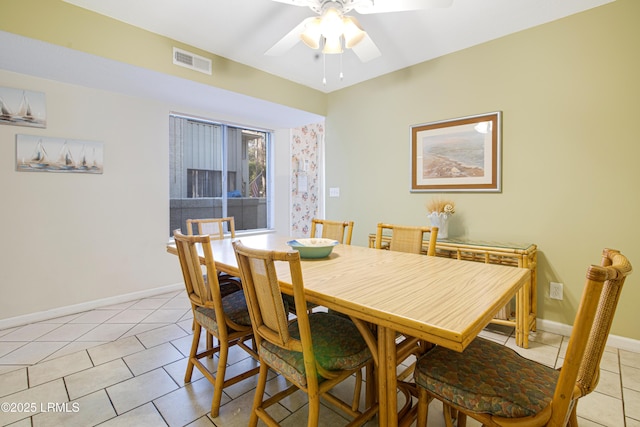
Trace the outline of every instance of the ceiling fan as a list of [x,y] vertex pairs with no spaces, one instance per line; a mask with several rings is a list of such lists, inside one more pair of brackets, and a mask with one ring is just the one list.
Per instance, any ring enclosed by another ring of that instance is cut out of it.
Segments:
[[320,16],[307,18],[295,27],[264,54],[274,56],[282,55],[302,40],[309,47],[313,49],[322,49],[323,53],[328,54],[343,53],[343,48],[350,48],[363,63],[381,56],[381,52],[369,36],[360,25],[355,17],[346,15],[353,10],[360,14],[367,14],[421,10],[437,7],[449,7],[454,0],[272,0],[278,2],[298,6],[306,6]]

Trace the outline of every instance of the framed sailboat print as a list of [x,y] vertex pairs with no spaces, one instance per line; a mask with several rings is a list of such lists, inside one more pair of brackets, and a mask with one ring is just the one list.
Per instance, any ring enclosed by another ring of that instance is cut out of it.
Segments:
[[29,90],[4,87],[0,87],[0,124],[31,127],[46,128],[46,115],[45,94],[42,92],[29,91]]
[[103,142],[56,138],[17,134],[16,139],[16,170],[28,172],[57,172],[95,174],[103,174]]

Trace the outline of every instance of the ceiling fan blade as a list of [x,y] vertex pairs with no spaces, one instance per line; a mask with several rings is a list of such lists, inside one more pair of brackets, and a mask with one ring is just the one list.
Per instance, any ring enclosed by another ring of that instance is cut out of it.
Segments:
[[271,0],[273,1],[292,5],[297,6],[303,6],[310,7],[317,4],[317,1],[313,0]]
[[362,62],[367,62],[371,60],[381,56],[381,52],[367,33],[364,38],[355,46],[351,48],[361,61]]
[[304,30],[306,25],[311,20],[316,18],[311,17],[305,19],[288,33],[274,45],[269,49],[265,53],[265,55],[272,56],[277,56],[281,55],[285,53],[296,45],[301,40],[300,36]]
[[416,10],[421,10],[433,8],[443,8],[450,7],[454,0],[377,0],[371,3],[367,2],[355,7],[356,11],[361,14],[370,14],[377,13],[396,12]]

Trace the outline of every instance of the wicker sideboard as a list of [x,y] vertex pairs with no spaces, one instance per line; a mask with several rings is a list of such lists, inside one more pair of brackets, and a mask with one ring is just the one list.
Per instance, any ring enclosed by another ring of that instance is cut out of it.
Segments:
[[[455,259],[526,268],[531,271],[531,281],[519,291],[513,303],[508,305],[496,315],[492,323],[516,327],[516,345],[528,349],[528,332],[536,330],[537,298],[537,246],[533,244],[521,244],[475,241],[463,239],[443,239],[436,242],[436,256],[446,257]],[[375,234],[369,234],[369,247],[375,247]],[[382,236],[382,247],[391,239],[387,236]],[[425,241],[424,252],[426,254],[427,241]]]

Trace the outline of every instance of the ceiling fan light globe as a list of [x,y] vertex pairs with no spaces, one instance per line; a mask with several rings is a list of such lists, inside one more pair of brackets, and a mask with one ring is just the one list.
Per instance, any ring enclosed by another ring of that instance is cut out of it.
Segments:
[[357,45],[361,41],[363,40],[366,35],[366,33],[359,24],[355,18],[347,16],[343,18],[343,22],[345,45],[346,48],[351,48]]
[[343,52],[342,46],[342,42],[340,36],[331,38],[325,37],[325,41],[324,46],[322,52],[325,54],[338,54]]
[[300,36],[301,40],[309,47],[313,49],[318,49],[320,46],[321,31],[320,24],[320,18],[315,18],[307,24],[304,30]]
[[325,12],[320,19],[320,30],[323,36],[327,38],[334,38],[342,35],[343,31],[343,21],[341,15],[336,8],[330,6]]
[[318,49],[320,46],[319,38],[313,39],[315,38],[310,38],[302,33],[301,38],[301,39],[305,45],[312,49]]

